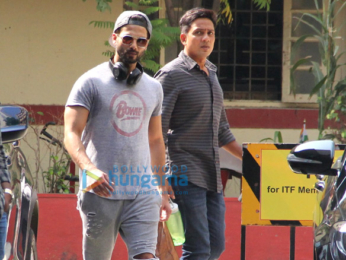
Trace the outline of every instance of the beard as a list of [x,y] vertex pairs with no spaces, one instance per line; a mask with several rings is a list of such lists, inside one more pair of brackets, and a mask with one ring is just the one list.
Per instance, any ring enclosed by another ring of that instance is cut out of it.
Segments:
[[137,51],[131,48],[130,49],[126,49],[122,47],[120,47],[116,50],[121,62],[125,64],[133,64],[139,62],[144,53],[143,51],[141,54]]

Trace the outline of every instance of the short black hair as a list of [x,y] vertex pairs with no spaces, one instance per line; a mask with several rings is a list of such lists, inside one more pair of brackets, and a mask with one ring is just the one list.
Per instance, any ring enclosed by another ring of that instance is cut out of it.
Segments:
[[211,20],[215,29],[216,25],[217,16],[216,14],[213,10],[197,7],[184,12],[186,13],[181,17],[179,24],[181,31],[181,33],[186,33],[190,30],[191,26],[192,23],[197,19],[202,18],[206,18]]

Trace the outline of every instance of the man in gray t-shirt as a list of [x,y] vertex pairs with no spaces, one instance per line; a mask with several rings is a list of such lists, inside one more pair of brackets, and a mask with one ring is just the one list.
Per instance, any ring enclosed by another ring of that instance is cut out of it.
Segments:
[[147,16],[139,11],[125,11],[117,19],[110,42],[116,49],[115,55],[107,62],[101,64],[82,75],[75,83],[66,104],[65,115],[65,145],[72,158],[80,168],[80,188],[78,206],[83,224],[83,259],[110,259],[118,231],[127,245],[130,259],[156,259],[155,252],[157,237],[157,225],[159,220],[163,221],[167,220],[171,212],[168,200],[168,191],[172,191],[164,178],[165,151],[161,128],[161,110],[163,95],[160,83],[146,74],[138,61],[146,50],[152,31],[152,26]]

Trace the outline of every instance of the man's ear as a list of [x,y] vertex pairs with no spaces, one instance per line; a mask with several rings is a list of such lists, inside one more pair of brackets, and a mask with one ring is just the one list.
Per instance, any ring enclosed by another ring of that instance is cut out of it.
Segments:
[[115,48],[116,48],[116,46],[115,42],[117,38],[117,36],[114,32],[109,38],[108,41],[111,46]]
[[182,33],[181,32],[180,37],[181,42],[185,47],[186,43],[186,38],[187,38],[186,34]]
[[112,40],[115,41],[116,41],[117,37],[117,34],[113,33],[112,36]]

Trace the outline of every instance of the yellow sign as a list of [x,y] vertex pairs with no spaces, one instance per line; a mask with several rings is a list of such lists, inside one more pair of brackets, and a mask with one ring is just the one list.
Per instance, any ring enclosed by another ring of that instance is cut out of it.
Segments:
[[314,205],[315,207],[316,195],[317,191],[313,188],[316,182],[316,177],[307,178],[307,176],[302,174],[294,174],[287,163],[287,156],[290,152],[290,150],[262,150],[261,184],[261,219],[278,220],[312,220]]
[[[311,226],[316,205],[319,193],[314,188],[317,178],[312,174],[309,179],[305,174],[299,174],[293,173],[288,164],[287,157],[291,150],[296,144],[260,144],[248,143],[243,145],[243,157],[242,202],[242,225],[291,225]],[[343,150],[336,150],[334,161],[343,154]]]
[[[312,220],[314,208],[315,208],[317,191],[314,187],[317,180],[313,174],[310,178],[303,174],[294,174],[287,163],[287,156],[290,152],[290,150],[262,150],[261,184],[261,219],[274,220]],[[341,155],[342,151],[337,151],[337,157]]]

